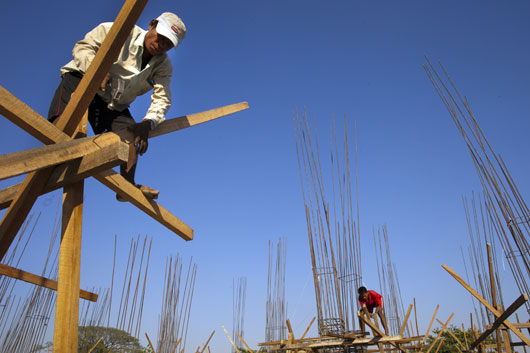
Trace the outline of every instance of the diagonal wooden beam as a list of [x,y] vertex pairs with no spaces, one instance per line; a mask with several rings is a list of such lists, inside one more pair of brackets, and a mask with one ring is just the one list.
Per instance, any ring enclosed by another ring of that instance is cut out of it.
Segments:
[[414,305],[410,304],[406,315],[404,319],[401,327],[399,332],[399,336],[403,336],[404,331],[406,327],[410,314],[413,307],[413,306]]
[[64,141],[63,135],[67,136],[55,126],[16,97],[2,86],[0,86],[0,115],[2,115],[34,137],[45,144],[51,144]]
[[492,333],[510,316],[521,306],[528,301],[528,297],[524,292],[520,297],[515,300],[502,314],[501,316],[496,319],[490,328],[483,332],[479,338],[474,342],[470,345],[470,350],[472,350]]
[[102,134],[104,135],[87,137],[31,149],[0,156],[0,180],[12,177],[70,161],[84,156],[93,152],[98,152],[107,147],[118,150],[119,159],[127,161],[128,157],[128,144],[121,142],[119,136],[112,134]]
[[[468,284],[459,276],[451,269],[447,265],[442,265],[442,267],[479,301],[490,311],[494,314],[497,319],[503,314],[495,308],[490,304],[481,296]],[[525,343],[530,346],[530,340],[525,336],[507,320],[504,320],[504,324],[518,337]]]
[[123,45],[130,34],[142,12],[148,0],[126,0],[106,36],[76,89],[72,95],[62,114],[57,120],[56,127],[71,137],[75,133],[82,118],[105,76],[109,71],[119,54]]
[[[375,333],[382,337],[387,337],[381,330],[363,315],[362,316],[360,312],[358,312],[358,317],[362,320],[363,320],[365,324],[369,326],[373,331]],[[388,342],[392,345],[398,349],[402,350],[400,346],[394,342]]]
[[[68,136],[72,136],[77,131],[82,118],[99,85],[115,60],[119,52],[146,4],[147,0],[127,0],[117,17],[88,69],[66,107],[63,113],[57,121],[56,127]],[[28,174],[21,188],[10,205],[0,224],[0,260],[4,256],[11,243],[23,222],[26,218],[37,198],[42,192],[54,168],[48,168]],[[63,141],[67,141],[69,137],[64,137]]]
[[160,205],[154,201],[146,198],[140,190],[120,175],[112,170],[107,170],[95,176],[96,179],[115,192],[120,194],[121,196],[147,214],[187,241],[192,240],[193,238],[193,230],[187,225]]
[[[57,291],[57,281],[33,274],[32,273],[3,264],[0,264],[0,275],[2,275],[33,284],[47,288],[53,290]],[[98,295],[84,290],[79,290],[79,297],[88,301],[97,302]]]

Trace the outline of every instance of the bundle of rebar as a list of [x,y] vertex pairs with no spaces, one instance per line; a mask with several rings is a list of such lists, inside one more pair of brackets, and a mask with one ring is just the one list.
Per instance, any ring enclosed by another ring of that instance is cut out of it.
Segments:
[[[33,286],[25,298],[14,295],[15,286],[19,281],[3,275],[0,280],[0,352],[30,352],[43,343],[55,307],[55,291],[39,286]],[[32,214],[27,218],[19,233],[17,240],[6,255],[4,264],[18,268],[40,218],[40,213],[34,222]],[[48,250],[41,275],[50,278],[57,278],[58,249],[56,245],[58,237],[58,212],[56,216],[55,228],[50,239]],[[31,225],[31,230],[27,230]]]
[[[495,302],[503,305],[503,298],[500,283],[498,265],[498,261],[495,237],[493,230],[493,226],[486,210],[487,204],[483,203],[479,193],[477,202],[474,192],[470,201],[465,197],[462,198],[467,223],[470,242],[466,256],[462,250],[462,255],[468,281],[470,283],[470,274],[467,272],[471,272],[471,279],[476,289],[481,296],[489,299],[489,302]],[[492,313],[484,308],[483,305],[477,305],[476,299],[472,296],[474,309],[478,327],[482,329],[488,324],[492,324],[495,319]],[[489,276],[488,259],[485,250],[488,244],[492,244],[492,264],[494,271],[496,292],[495,290],[495,301],[492,296],[491,286],[489,283]]]
[[[244,337],[244,323],[245,309],[246,295],[247,277],[239,277],[237,281],[233,280],[233,332],[232,337],[234,337],[234,342],[237,347],[242,347],[242,342],[241,338]],[[232,349],[234,353],[236,351],[234,347]]]
[[[424,68],[437,92],[445,105],[464,140],[472,159],[481,183],[487,212],[494,232],[498,238],[520,293],[530,293],[530,245],[529,241],[530,229],[530,212],[509,171],[501,155],[496,153],[480,127],[472,111],[468,100],[460,94],[445,68],[439,61],[439,64],[445,75],[445,79],[441,77],[427,58],[427,63]],[[526,302],[526,308],[530,314],[530,303]]]
[[269,239],[268,256],[267,296],[266,306],[265,342],[285,340],[287,337],[287,328],[286,324],[287,314],[287,307],[285,299],[285,280],[286,258],[286,238],[280,238],[276,246],[276,252],[274,252],[274,247]]
[[[376,237],[375,228],[373,231],[376,259],[378,272],[379,286],[384,303],[384,307],[389,333],[389,335],[397,335],[400,331],[402,320],[405,315],[402,296],[398,278],[396,265],[392,262],[389,242],[387,225],[385,223],[382,227],[378,227]],[[407,325],[405,331],[410,337],[410,330]]]
[[[177,255],[175,256],[169,256],[166,262],[165,279],[165,284],[161,312],[159,320],[157,348],[155,352],[162,353],[183,352],[185,348],[192,303],[196,275],[197,265],[192,263],[191,258],[187,270],[186,278],[183,278],[182,273],[183,266],[181,257]],[[182,287],[180,282],[184,282]]]
[[[356,299],[357,288],[362,284],[362,277],[359,222],[359,208],[358,197],[355,205],[350,168],[350,155],[346,122],[344,118],[343,144],[339,149],[334,119],[333,126],[330,130],[330,153],[331,161],[330,175],[324,176],[316,130],[311,134],[307,113],[305,111],[301,116],[295,112],[294,119],[296,147],[306,217],[315,291],[319,332],[322,336],[329,333],[342,334],[355,328],[358,303]],[[357,190],[357,158],[355,154],[356,173],[353,179]],[[329,194],[331,188],[331,198]]]

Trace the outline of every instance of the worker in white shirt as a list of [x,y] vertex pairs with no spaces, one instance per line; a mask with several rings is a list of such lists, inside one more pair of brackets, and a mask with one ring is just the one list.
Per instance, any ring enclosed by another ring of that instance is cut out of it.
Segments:
[[[113,64],[102,82],[98,91],[88,109],[88,119],[95,134],[127,128],[135,134],[135,142],[130,144],[129,163],[120,166],[120,174],[140,189],[147,198],[157,199],[159,192],[144,185],[136,184],[134,177],[136,168],[137,153],[141,155],[147,151],[149,131],[164,121],[167,112],[171,104],[170,81],[172,74],[172,65],[166,52],[178,46],[185,37],[186,28],[179,16],[166,11],[156,19],[151,20],[147,31],[135,26],[122,48],[117,60]],[[48,120],[53,121],[60,116],[107,34],[113,23],[102,23],[87,34],[84,39],[76,43],[73,49],[73,60],[61,68],[62,81],[56,91],[49,109]],[[136,123],[128,108],[135,98],[152,90],[151,105],[141,122]],[[117,194],[118,201],[126,201]]]

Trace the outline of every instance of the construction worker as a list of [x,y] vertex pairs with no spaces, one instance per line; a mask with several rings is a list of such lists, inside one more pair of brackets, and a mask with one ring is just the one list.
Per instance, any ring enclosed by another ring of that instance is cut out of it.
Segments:
[[[360,316],[364,316],[369,319],[375,315],[377,315],[380,319],[385,331],[385,335],[388,335],[388,330],[385,316],[383,310],[383,299],[380,294],[373,290],[367,290],[367,287],[361,286],[358,290],[359,298],[358,298],[361,306],[361,310],[359,313]],[[364,334],[365,330],[365,324],[361,317],[359,319],[361,330]],[[375,308],[375,313],[373,312]]]
[[[157,18],[150,21],[147,32],[136,25],[125,42],[118,57],[101,83],[98,91],[88,109],[88,119],[95,134],[127,128],[133,132],[135,139],[130,145],[129,162],[125,165],[120,166],[120,174],[140,189],[147,198],[156,199],[159,192],[144,185],[137,185],[134,178],[137,158],[148,150],[148,132],[153,129],[163,121],[171,104],[170,81],[172,74],[172,65],[166,52],[178,46],[185,37],[186,28],[179,16],[166,11]],[[84,39],[76,43],[73,49],[73,60],[61,68],[62,81],[56,91],[49,109],[48,120],[53,121],[60,116],[96,54],[113,23],[102,23],[86,34]],[[137,96],[142,95],[152,90],[150,107],[141,122],[136,123],[128,108]],[[126,201],[117,194],[118,201]]]

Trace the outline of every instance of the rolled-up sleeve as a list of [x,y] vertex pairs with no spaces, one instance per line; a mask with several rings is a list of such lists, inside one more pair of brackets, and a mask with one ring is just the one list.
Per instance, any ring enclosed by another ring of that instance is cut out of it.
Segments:
[[171,105],[171,101],[170,82],[172,74],[172,68],[171,63],[167,57],[162,64],[157,68],[153,74],[153,91],[151,97],[151,104],[143,120],[151,120],[153,123],[153,127],[158,126],[161,122],[165,120],[166,114]]

